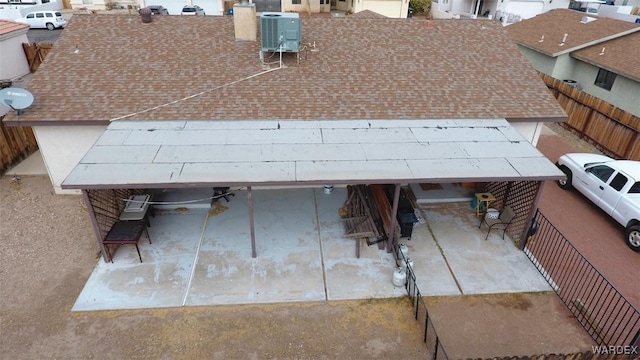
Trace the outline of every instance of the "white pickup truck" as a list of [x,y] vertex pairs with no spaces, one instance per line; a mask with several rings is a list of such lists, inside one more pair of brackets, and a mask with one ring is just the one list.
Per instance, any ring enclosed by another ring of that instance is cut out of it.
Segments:
[[626,227],[626,243],[632,250],[640,252],[640,161],[616,160],[603,155],[584,153],[570,153],[560,157],[556,165],[566,174],[566,180],[559,180],[558,185],[564,189],[575,188],[619,223]]

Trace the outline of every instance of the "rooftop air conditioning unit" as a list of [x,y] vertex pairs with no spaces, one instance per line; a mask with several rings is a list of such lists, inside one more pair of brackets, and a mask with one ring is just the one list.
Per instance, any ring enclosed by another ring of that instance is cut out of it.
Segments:
[[261,51],[268,51],[298,52],[301,44],[301,26],[299,14],[295,13],[284,13],[266,12],[261,14]]

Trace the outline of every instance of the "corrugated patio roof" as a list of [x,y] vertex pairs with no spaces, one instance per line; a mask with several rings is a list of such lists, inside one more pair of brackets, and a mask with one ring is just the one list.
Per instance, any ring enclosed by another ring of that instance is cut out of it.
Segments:
[[380,120],[305,121],[301,120],[267,121],[117,121],[112,123],[63,182],[62,187],[66,189],[117,188],[159,188],[233,186],[346,184],[482,181],[516,181],[558,179],[564,176],[560,170],[522,136],[505,119],[411,120]]
[[[299,66],[293,53],[285,55],[285,68],[265,73],[259,59],[260,41],[235,41],[233,17],[225,16],[189,17],[174,16],[154,17],[152,23],[143,25],[137,15],[107,15],[75,14],[28,86],[35,98],[34,105],[19,117],[11,114],[4,120],[11,125],[107,125],[111,119],[123,117],[140,120],[200,120],[289,119],[312,120],[353,119],[464,119],[505,118],[511,121],[565,121],[566,114],[498,21],[427,21],[415,19],[330,18],[301,16],[303,43],[315,43],[319,52],[302,52]],[[278,60],[276,55],[266,61]]]
[[[530,48],[550,56],[554,57],[620,37],[640,30],[640,25],[604,17],[589,16],[583,12],[566,9],[556,9],[505,27],[517,44]],[[632,63],[637,62],[637,58],[632,51],[619,53],[617,58],[620,63],[628,61]],[[586,22],[581,21],[584,17],[592,19]],[[561,44],[565,34],[567,34],[565,42]]]

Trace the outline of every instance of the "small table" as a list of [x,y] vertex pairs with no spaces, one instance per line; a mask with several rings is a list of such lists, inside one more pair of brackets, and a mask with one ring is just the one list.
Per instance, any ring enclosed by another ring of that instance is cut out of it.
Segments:
[[138,242],[143,233],[145,233],[151,245],[152,242],[147,229],[147,224],[143,219],[138,221],[119,221],[114,224],[103,241],[109,259],[113,264],[113,255],[109,249],[109,245],[116,245],[116,247],[122,245],[135,245],[137,251],[139,256],[140,262],[142,262],[141,255],[138,246]]
[[484,213],[484,210],[480,210],[488,208],[491,203],[497,199],[492,194],[488,192],[483,192],[485,193],[477,193],[475,194],[476,200],[475,208],[477,217],[481,215],[481,212]]

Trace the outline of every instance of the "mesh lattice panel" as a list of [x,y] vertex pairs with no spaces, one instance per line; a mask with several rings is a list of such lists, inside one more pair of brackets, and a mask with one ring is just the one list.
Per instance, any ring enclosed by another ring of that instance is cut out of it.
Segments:
[[105,238],[107,234],[113,225],[118,219],[121,213],[124,209],[126,205],[125,199],[126,200],[132,195],[136,195],[145,193],[145,191],[140,189],[133,190],[129,189],[109,189],[105,190],[87,190],[88,197],[94,212],[96,221],[100,230],[101,240]]
[[523,247],[524,235],[529,227],[529,220],[534,209],[535,201],[537,193],[540,188],[541,182],[537,181],[521,181],[519,182],[498,182],[488,183],[485,187],[485,191],[492,193],[497,200],[490,206],[502,210],[506,205],[510,205],[516,214],[514,221],[506,230],[515,242],[517,247]]

